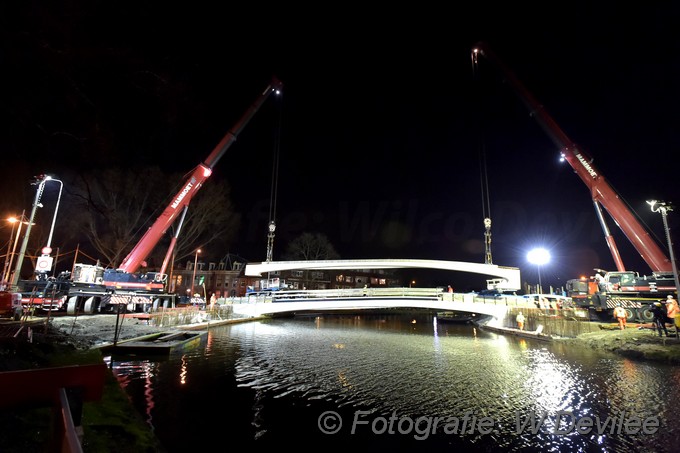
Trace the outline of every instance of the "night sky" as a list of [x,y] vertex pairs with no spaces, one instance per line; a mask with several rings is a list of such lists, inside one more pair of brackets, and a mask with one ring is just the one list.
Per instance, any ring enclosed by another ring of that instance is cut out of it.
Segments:
[[[547,11],[504,7],[421,9],[371,11],[345,4],[278,10],[252,5],[252,10],[212,2],[177,4],[153,1],[75,2],[18,2],[0,7],[0,120],[0,148],[10,171],[3,180],[2,214],[29,209],[35,189],[27,183],[31,175],[66,168],[96,168],[104,158],[125,162],[133,173],[136,166],[158,163],[168,171],[190,171],[210,152],[275,75],[285,84],[281,103],[270,98],[217,165],[212,178],[225,178],[232,187],[232,197],[244,220],[230,251],[252,261],[264,261],[275,151],[279,152],[274,260],[289,241],[303,232],[325,233],[342,258],[410,258],[484,262],[484,234],[480,153],[486,155],[494,264],[520,267],[524,281],[536,282],[536,267],[526,262],[527,250],[538,245],[549,248],[554,259],[540,270],[544,285],[559,285],[596,267],[614,270],[587,188],[567,164],[558,162],[558,150],[506,84],[498,68],[483,59],[475,77],[469,52],[476,42],[484,40],[543,105],[566,134],[594,158],[594,164],[667,248],[660,214],[651,213],[645,199],[679,202],[676,156],[679,146],[680,19],[677,6],[617,7],[554,5]],[[607,218],[627,267],[645,274],[650,271],[611,219]],[[458,275],[430,282],[468,289],[468,276]],[[675,211],[669,217],[672,232],[678,223]]]

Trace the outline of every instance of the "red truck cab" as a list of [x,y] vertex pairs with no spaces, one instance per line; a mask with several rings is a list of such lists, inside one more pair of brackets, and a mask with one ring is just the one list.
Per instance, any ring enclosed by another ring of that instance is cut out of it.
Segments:
[[6,291],[0,291],[0,317],[9,317],[16,321],[20,320],[23,313],[21,298],[22,297],[20,293],[14,293]]

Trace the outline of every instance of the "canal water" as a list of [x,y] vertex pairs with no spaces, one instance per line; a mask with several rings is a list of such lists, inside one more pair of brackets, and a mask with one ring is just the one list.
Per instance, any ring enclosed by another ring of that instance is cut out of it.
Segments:
[[473,325],[445,323],[428,314],[333,315],[270,319],[211,328],[202,345],[164,359],[105,357],[133,404],[169,452],[198,451],[223,451],[268,446],[320,451],[330,448],[389,451],[463,449],[467,451],[680,451],[677,423],[680,413],[680,367],[637,361],[589,349],[501,335],[480,330]]

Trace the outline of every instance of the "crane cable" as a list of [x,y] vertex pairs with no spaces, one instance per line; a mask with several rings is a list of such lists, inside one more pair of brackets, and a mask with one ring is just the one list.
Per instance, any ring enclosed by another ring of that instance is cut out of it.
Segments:
[[[484,220],[485,234],[484,232],[485,244],[485,264],[493,264],[491,250],[491,216],[489,186],[488,179],[487,160],[485,147],[481,109],[478,102],[474,104],[477,106],[476,112],[477,116],[479,148],[480,168],[480,179],[482,203],[482,212]],[[478,60],[478,53],[473,51],[471,54],[473,75],[476,92],[480,92],[479,85],[480,87]],[[477,98],[481,97],[477,94]]]
[[270,199],[269,222],[274,222],[276,217],[276,213],[278,190],[277,188],[278,184],[278,178],[280,155],[280,139],[281,115],[279,111],[279,116],[276,127],[274,141],[273,160],[271,180]]
[[278,112],[274,135],[273,156],[270,195],[270,201],[268,225],[268,235],[266,257],[267,262],[271,261],[273,257],[273,247],[277,205],[278,191],[278,179],[280,159],[280,140],[282,124],[282,94],[278,105]]

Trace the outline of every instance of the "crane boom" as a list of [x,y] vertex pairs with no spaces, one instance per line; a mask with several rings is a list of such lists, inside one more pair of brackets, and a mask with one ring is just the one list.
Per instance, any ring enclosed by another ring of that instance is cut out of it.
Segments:
[[553,141],[561,150],[562,155],[589,189],[593,201],[609,247],[618,270],[626,271],[614,240],[609,231],[601,214],[600,205],[606,209],[644,260],[654,272],[666,272],[671,271],[672,265],[669,259],[643,226],[629,209],[595,166],[590,157],[573,142],[567,136],[543,107],[515,76],[489,48],[485,43],[478,43],[473,49],[473,61],[477,63],[477,55],[481,54],[493,63],[498,66],[521,100],[526,106],[530,113]]
[[[146,311],[160,307],[174,307],[177,301],[177,294],[173,291],[166,291],[167,276],[165,270],[170,260],[190,202],[212,172],[213,168],[235,140],[243,129],[272,93],[278,93],[283,85],[274,77],[270,83],[206,158],[190,172],[182,187],[174,196],[164,210],[142,237],[117,269],[106,269],[98,264],[94,265],[79,263],[74,264],[72,272],[63,272],[54,281],[46,279],[40,287],[35,285],[35,281],[26,281],[30,286],[27,292],[31,294],[22,304],[33,306],[34,300],[41,298],[43,307],[49,305],[50,309],[65,310],[68,315],[89,314],[100,312],[114,312],[119,313],[123,310]],[[179,217],[175,235],[172,238],[160,272],[135,273],[169,227]]]
[[232,128],[227,133],[204,161],[193,170],[182,187],[172,199],[169,204],[122,262],[118,270],[127,273],[135,272],[140,266],[178,215],[190,202],[206,180],[211,174],[214,167],[251,119],[271,94],[281,90],[282,84],[276,77],[270,83]]

